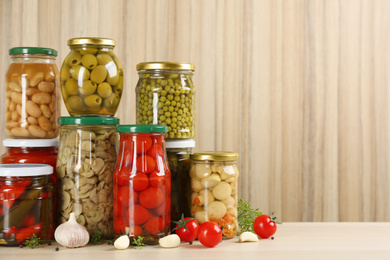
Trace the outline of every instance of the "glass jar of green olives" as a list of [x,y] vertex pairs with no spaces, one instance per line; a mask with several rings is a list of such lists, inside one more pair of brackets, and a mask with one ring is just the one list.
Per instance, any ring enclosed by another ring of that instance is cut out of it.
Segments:
[[82,38],[75,38],[68,40],[68,44],[71,50],[63,62],[60,73],[61,79],[61,89],[64,102],[68,111],[71,116],[80,116],[84,115],[95,116],[102,116],[100,115],[112,116],[116,113],[122,93],[123,87],[123,72],[121,64],[113,51],[115,44],[114,40],[103,38],[91,38],[86,37]]
[[[169,167],[171,171],[171,182],[172,186],[171,191],[171,217],[172,221],[179,221],[183,213],[185,217],[191,215],[190,207],[191,203],[191,191],[189,171],[190,171],[191,163],[190,155],[192,151],[195,146],[195,141],[192,139],[182,139],[180,140],[174,140],[166,141],[166,149]],[[171,230],[176,225],[171,221]]]
[[165,138],[170,139],[193,138],[195,135],[195,88],[192,81],[192,76],[195,69],[194,65],[187,63],[165,62],[146,62],[137,64],[137,68],[139,75],[139,80],[137,84],[136,90],[137,124],[156,124],[168,126],[168,133],[166,133]]

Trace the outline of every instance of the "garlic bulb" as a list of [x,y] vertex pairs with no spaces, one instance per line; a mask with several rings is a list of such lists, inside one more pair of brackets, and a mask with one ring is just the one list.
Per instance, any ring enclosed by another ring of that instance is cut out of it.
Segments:
[[75,216],[76,215],[72,212],[70,215],[69,219],[67,222],[63,223],[56,228],[54,236],[56,241],[63,246],[66,247],[72,248],[84,246],[89,242],[89,234],[85,227],[77,223]]

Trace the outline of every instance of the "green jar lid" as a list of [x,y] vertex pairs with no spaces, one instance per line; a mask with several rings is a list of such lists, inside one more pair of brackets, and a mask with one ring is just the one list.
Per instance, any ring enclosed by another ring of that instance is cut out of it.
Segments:
[[168,127],[164,125],[119,125],[117,128],[117,132],[130,133],[164,133],[168,132]]
[[94,117],[90,116],[92,117],[59,117],[58,121],[60,125],[118,125],[119,123],[119,118],[111,117]]
[[58,54],[59,53],[55,50],[50,48],[32,47],[14,47],[16,48],[11,48],[9,51],[9,55],[18,54],[40,54],[57,56]]

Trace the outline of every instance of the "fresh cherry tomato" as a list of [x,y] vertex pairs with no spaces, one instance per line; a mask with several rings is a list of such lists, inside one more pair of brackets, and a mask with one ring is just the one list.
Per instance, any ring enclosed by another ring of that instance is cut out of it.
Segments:
[[146,231],[152,235],[152,236],[156,236],[157,235],[161,232],[165,225],[162,217],[153,217],[148,220],[144,226],[145,231]]
[[198,235],[199,225],[197,221],[193,218],[187,217],[185,219],[183,214],[181,220],[176,222],[177,221],[173,222],[176,223],[175,232],[180,238],[181,240],[186,242],[190,242],[196,239]]
[[275,222],[276,217],[271,214],[271,217],[266,214],[262,214],[256,218],[253,224],[253,228],[257,235],[262,238],[268,238],[272,236],[276,232],[277,228],[277,226]]
[[137,135],[136,137],[135,135],[136,143],[136,149],[138,154],[145,153],[150,149],[152,145],[152,141],[151,137],[147,136]]
[[146,189],[148,187],[149,183],[148,176],[146,174],[142,173],[137,173],[133,178],[133,189],[136,191],[142,191]]
[[159,175],[160,174],[156,171],[153,171],[149,176],[149,180],[151,185],[157,187],[163,184],[164,184],[165,176]]
[[140,204],[146,208],[152,209],[157,207],[164,201],[164,197],[165,197],[164,193],[160,188],[152,186],[141,192],[140,193],[139,198]]
[[211,222],[207,221],[209,222],[205,222],[199,226],[198,235],[198,239],[201,244],[207,247],[213,247],[217,245],[221,242],[222,238],[222,231],[220,227],[219,227],[217,223]]
[[138,157],[136,161],[136,166],[138,171],[144,173],[149,173],[156,169],[156,163],[152,156],[146,155],[142,155]]

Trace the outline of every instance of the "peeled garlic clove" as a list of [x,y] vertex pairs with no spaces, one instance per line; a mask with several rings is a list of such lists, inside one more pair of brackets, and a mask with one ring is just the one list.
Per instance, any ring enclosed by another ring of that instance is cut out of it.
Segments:
[[171,248],[178,247],[180,244],[180,237],[176,234],[172,234],[170,235],[169,235],[159,239],[159,245],[162,247],[167,248]]
[[243,232],[239,237],[239,241],[240,243],[245,242],[257,242],[258,240],[258,238],[254,233],[250,232]]
[[89,234],[85,227],[77,223],[75,216],[76,215],[72,212],[70,215],[69,219],[67,222],[63,223],[56,228],[54,235],[56,241],[61,245],[65,247],[72,248],[74,248],[84,246],[89,242]]
[[124,249],[128,248],[130,244],[130,241],[128,235],[123,235],[121,236],[117,239],[115,240],[114,244],[115,248],[123,250]]

